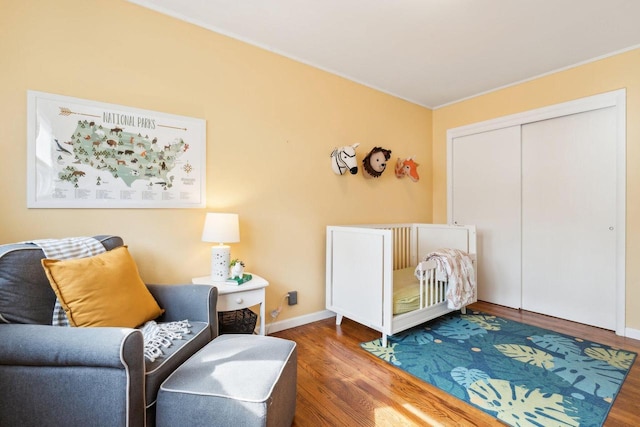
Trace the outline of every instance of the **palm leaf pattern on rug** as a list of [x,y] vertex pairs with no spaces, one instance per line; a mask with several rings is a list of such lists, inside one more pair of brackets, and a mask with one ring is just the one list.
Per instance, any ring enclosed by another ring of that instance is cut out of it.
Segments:
[[362,344],[363,349],[441,389],[480,408],[511,426],[601,426],[610,410],[611,405],[636,357],[635,353],[617,349],[524,324],[481,313],[465,314],[456,313],[442,317],[389,338],[389,347],[382,347],[380,339]]

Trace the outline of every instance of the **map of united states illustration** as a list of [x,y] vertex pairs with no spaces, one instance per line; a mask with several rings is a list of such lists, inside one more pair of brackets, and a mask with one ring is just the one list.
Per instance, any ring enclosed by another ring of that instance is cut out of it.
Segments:
[[[71,182],[76,188],[86,174],[79,166],[83,165],[88,166],[98,171],[108,172],[115,178],[121,179],[129,188],[137,180],[147,180],[149,186],[155,185],[161,188],[167,189],[172,187],[174,177],[170,173],[176,165],[176,161],[190,148],[181,137],[170,141],[160,141],[152,135],[130,132],[123,127],[113,126],[107,126],[86,120],[79,120],[74,132],[67,141],[61,141],[55,140],[59,163],[68,164],[58,174],[59,180]],[[189,173],[191,167],[188,163],[183,166],[185,172]],[[73,161],[67,161],[68,156],[73,156]],[[96,185],[100,185],[99,177]]]

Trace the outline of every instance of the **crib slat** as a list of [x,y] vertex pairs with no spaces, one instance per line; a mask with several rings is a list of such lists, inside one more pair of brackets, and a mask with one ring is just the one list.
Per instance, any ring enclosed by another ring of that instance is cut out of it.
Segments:
[[425,289],[427,285],[428,287],[427,276],[428,272],[424,271],[426,272],[422,272],[422,275],[419,281],[419,308],[422,308],[421,309],[425,307]]
[[438,304],[439,300],[438,283],[437,279],[436,270],[434,267],[433,272],[433,294],[432,305]]
[[411,228],[404,226],[389,228],[392,232],[393,240],[393,250],[394,254],[393,265],[394,270],[406,268],[411,266],[411,253],[410,248]]

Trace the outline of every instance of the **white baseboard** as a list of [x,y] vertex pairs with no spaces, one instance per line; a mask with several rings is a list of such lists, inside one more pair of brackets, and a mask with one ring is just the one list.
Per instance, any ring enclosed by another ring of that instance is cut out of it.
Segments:
[[266,330],[269,334],[292,328],[332,317],[336,315],[334,312],[328,310],[325,310],[305,315],[280,321],[273,322],[266,325]]
[[638,340],[640,340],[640,330],[630,328],[626,328],[625,331],[625,335],[626,337]]

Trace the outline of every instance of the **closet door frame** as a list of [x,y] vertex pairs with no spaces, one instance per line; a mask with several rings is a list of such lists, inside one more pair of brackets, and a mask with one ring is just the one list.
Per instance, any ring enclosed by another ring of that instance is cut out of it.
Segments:
[[447,217],[448,223],[453,223],[453,147],[453,142],[456,138],[513,126],[520,126],[530,123],[610,107],[616,107],[616,140],[616,240],[616,335],[625,336],[626,290],[626,89],[613,91],[528,111],[447,130]]

